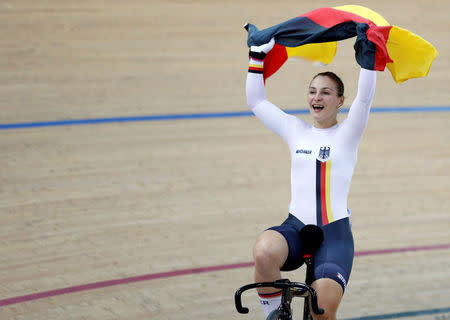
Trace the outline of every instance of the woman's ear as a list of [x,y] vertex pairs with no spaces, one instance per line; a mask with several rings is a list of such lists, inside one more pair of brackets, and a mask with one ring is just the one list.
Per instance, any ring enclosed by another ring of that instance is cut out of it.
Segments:
[[341,98],[340,96],[340,102],[339,100],[338,108],[339,108],[343,105],[345,98],[343,95]]

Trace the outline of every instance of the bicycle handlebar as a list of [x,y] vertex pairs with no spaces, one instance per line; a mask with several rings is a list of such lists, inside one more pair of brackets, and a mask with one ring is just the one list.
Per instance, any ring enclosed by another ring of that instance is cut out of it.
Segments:
[[290,288],[300,289],[301,291],[294,294],[300,296],[308,292],[308,294],[304,296],[305,298],[309,296],[311,297],[311,304],[314,314],[323,314],[324,310],[318,307],[317,294],[315,290],[311,287],[303,283],[295,282],[291,282],[286,279],[282,280],[278,280],[274,282],[262,282],[249,284],[242,287],[237,290],[235,294],[235,303],[237,311],[241,313],[245,314],[249,312],[248,308],[242,306],[241,296],[244,291],[251,289],[263,287],[271,287],[279,289]]

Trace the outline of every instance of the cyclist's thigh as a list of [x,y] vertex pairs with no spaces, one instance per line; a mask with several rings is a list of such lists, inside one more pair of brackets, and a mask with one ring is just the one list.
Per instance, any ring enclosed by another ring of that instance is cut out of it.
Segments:
[[301,240],[299,236],[299,232],[304,225],[302,222],[295,217],[293,215],[289,214],[288,218],[284,221],[282,225],[270,228],[269,230],[273,230],[281,233],[286,240],[288,247],[289,252],[286,260],[284,264],[281,269],[281,271],[291,271],[296,269],[300,267],[303,263],[302,254],[303,246]]
[[354,246],[352,233],[350,227],[349,219],[345,218],[334,222],[330,224],[323,226],[324,234],[324,240],[322,245],[316,253],[314,258],[315,268],[314,272],[316,279],[327,278],[331,279],[339,283],[343,291],[345,291],[351,272],[354,254]]

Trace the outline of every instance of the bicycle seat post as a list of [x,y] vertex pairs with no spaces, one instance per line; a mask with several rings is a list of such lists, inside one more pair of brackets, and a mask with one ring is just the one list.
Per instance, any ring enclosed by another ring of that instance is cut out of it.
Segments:
[[304,247],[302,256],[304,260],[307,267],[306,284],[309,285],[314,281],[313,262],[313,257],[314,253],[318,250],[321,245],[323,241],[323,232],[321,228],[315,225],[305,225],[300,231],[300,237],[302,241]]

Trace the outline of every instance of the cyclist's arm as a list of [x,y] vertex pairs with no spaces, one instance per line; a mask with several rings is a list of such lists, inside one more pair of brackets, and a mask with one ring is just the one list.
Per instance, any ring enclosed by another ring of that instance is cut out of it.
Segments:
[[358,84],[358,92],[350,108],[347,119],[343,123],[342,125],[347,132],[348,136],[355,144],[359,144],[368,121],[371,106],[374,95],[376,84],[376,71],[361,68]]
[[247,104],[255,115],[271,130],[286,140],[287,138],[287,131],[289,119],[292,117],[267,100],[263,77],[263,75],[249,72],[247,76],[246,87]]

